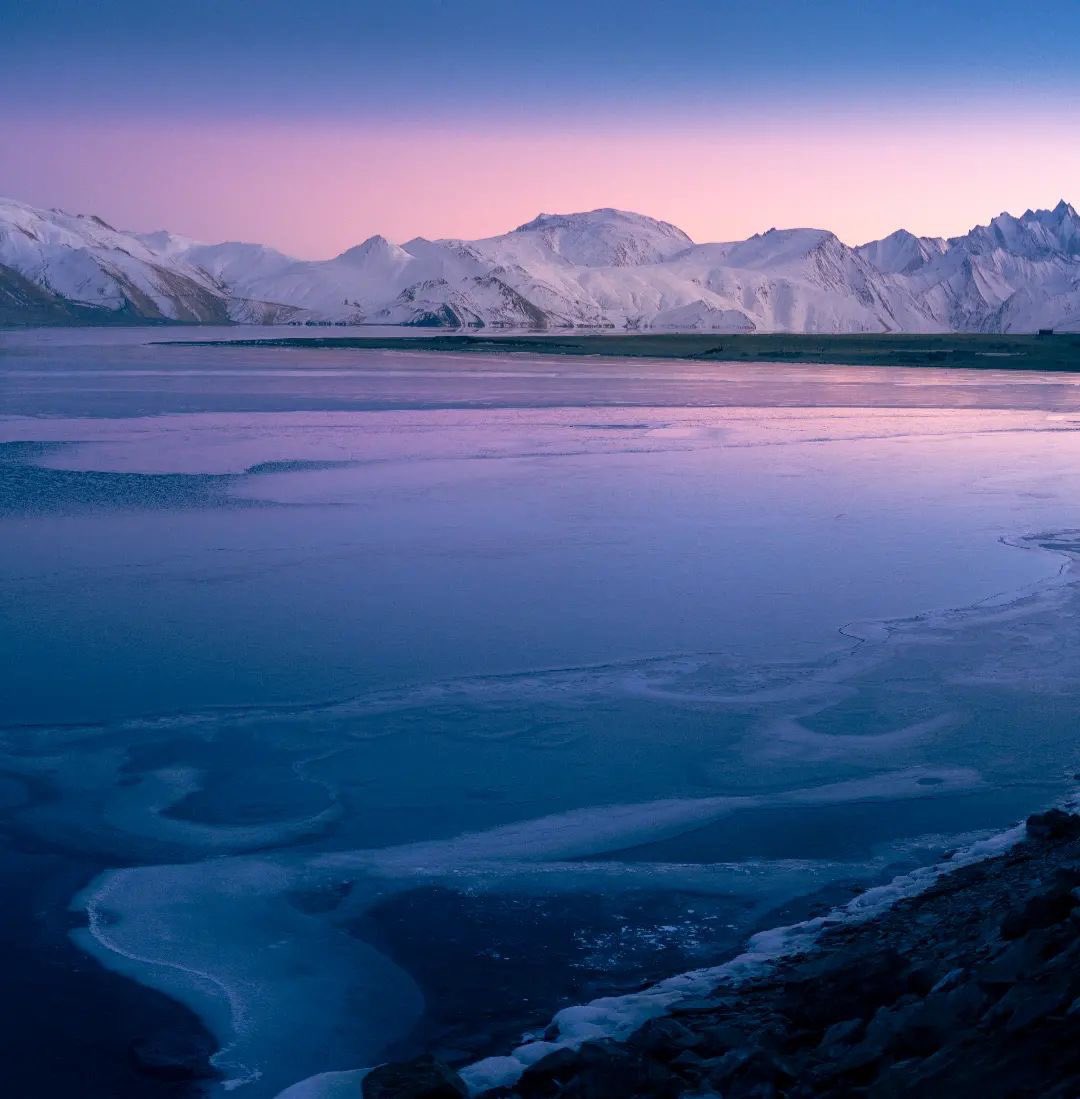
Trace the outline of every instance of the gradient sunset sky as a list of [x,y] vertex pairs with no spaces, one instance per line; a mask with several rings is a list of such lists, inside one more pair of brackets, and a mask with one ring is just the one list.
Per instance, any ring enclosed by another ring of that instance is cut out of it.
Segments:
[[0,194],[36,204],[94,213],[128,229],[167,228],[205,240],[255,239],[305,257],[328,257],[378,231],[399,242],[416,235],[476,237],[504,231],[538,214],[617,206],[673,221],[698,240],[728,240],[776,226],[824,225],[855,244],[903,226],[920,233],[955,235],[999,212],[1080,200],[1080,1],[1048,0],[1044,3],[845,0],[513,2],[509,0],[303,0],[0,0]]

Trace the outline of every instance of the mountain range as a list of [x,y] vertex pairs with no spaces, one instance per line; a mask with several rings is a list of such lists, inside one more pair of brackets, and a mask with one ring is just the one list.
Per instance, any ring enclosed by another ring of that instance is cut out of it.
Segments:
[[164,231],[139,233],[117,230],[98,217],[37,208],[0,198],[0,324],[163,323],[351,323],[461,327],[670,329],[733,332],[1023,332],[1045,327],[1080,331],[1080,215],[1064,200],[1051,210],[1029,210],[1017,218],[1005,212],[958,238],[918,237],[904,230],[854,248],[823,229],[771,229],[739,242],[698,244],[672,224],[612,208],[565,215],[543,214],[505,234],[478,240],[416,238],[400,245],[376,235],[326,261],[299,260],[257,243],[203,243]]

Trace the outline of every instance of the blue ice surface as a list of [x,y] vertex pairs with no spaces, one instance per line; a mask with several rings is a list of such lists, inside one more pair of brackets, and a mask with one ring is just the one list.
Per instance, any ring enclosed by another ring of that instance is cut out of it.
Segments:
[[[681,364],[600,364],[564,359],[536,363],[394,353],[168,347],[145,343],[163,332],[84,333],[2,336],[5,410],[42,421],[9,420],[7,461],[0,460],[0,513],[8,520],[0,558],[14,612],[0,644],[9,669],[1,703],[12,721],[91,720],[139,712],[333,698],[388,684],[715,650],[788,656],[831,640],[842,623],[965,603],[1034,580],[1048,565],[994,543],[976,480],[995,468],[996,453],[975,443],[970,464],[955,439],[824,441],[724,448],[725,404],[914,403],[906,380],[883,386],[880,372],[836,369],[833,377],[774,367],[765,372]],[[48,444],[47,470],[10,447]],[[913,398],[949,401],[937,378]]]
[[[51,801],[9,810],[44,842],[95,850],[104,866],[145,868],[99,886],[116,909],[88,949],[205,1013],[224,1043],[233,1026],[174,974],[213,971],[222,988],[265,980],[257,1026],[236,1046],[235,1061],[261,1072],[260,1096],[311,1072],[356,1067],[415,1022],[415,989],[372,953],[327,931],[346,884],[352,920],[407,881],[518,894],[686,890],[739,902],[746,910],[716,942],[729,946],[771,905],[944,848],[954,835],[1001,826],[1056,794],[1072,756],[1067,722],[1029,649],[1039,631],[1016,632],[993,612],[1057,579],[1064,560],[1023,535],[1080,528],[1075,388],[1057,376],[711,364],[158,345],[162,331],[0,333],[0,656],[5,770],[52,786]],[[323,959],[342,982],[311,993],[344,1004],[379,966],[388,1009],[379,1027],[332,1019],[273,1067],[275,982]],[[133,962],[189,917],[169,905],[185,897],[222,928],[214,955],[177,931],[170,980]],[[241,944],[271,933],[290,945],[253,975]],[[989,614],[977,630],[943,611]],[[1054,614],[1039,595],[1030,615]]]

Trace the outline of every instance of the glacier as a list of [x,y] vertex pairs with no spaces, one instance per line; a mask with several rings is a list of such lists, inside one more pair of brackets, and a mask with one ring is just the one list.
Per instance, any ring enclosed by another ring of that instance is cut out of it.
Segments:
[[301,260],[257,243],[203,243],[162,230],[144,234],[117,230],[95,216],[40,209],[0,198],[0,324],[140,323],[371,324],[451,328],[704,330],[728,333],[1026,332],[1042,328],[1080,330],[1080,215],[1064,200],[1051,210],[1028,210],[1018,218],[1005,212],[958,238],[920,237],[903,230],[853,248],[824,228],[770,229],[743,241],[699,244],[671,223],[611,208],[568,214],[543,214],[507,233],[479,240],[416,238],[399,245],[378,234],[328,260]]

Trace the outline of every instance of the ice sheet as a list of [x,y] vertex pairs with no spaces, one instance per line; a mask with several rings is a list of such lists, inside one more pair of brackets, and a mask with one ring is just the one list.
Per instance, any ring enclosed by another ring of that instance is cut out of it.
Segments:
[[[1074,560],[1080,523],[1080,392],[1072,379],[947,373],[423,357],[405,353],[339,357],[146,347],[125,333],[111,345],[3,335],[0,368],[14,414],[0,419],[1,548],[5,727],[0,730],[4,822],[30,845],[76,853],[105,870],[80,896],[78,942],[105,964],[193,1006],[223,1044],[218,1061],[236,1094],[310,1099],[346,1091],[431,1011],[431,988],[371,933],[371,913],[419,889],[457,892],[480,914],[580,900],[580,939],[606,958],[595,979],[617,987],[631,952],[589,922],[588,897],[640,901],[625,941],[686,937],[714,973],[748,935],[803,898],[886,879],[1062,795],[1077,769],[1072,703],[1080,688]],[[678,979],[639,999],[608,998],[559,1016],[564,1041],[620,1026],[705,977]],[[646,902],[687,893],[703,898],[701,912],[661,926]],[[529,1007],[496,1003],[525,1028],[546,1024],[569,983]],[[755,939],[739,970],[814,929]],[[474,1084],[542,1053],[537,1044],[471,1072]],[[461,982],[479,972],[461,952]]]

